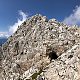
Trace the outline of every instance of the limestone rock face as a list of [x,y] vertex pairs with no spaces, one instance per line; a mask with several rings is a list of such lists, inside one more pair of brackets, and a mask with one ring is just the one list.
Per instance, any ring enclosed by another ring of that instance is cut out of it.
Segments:
[[[3,68],[2,70],[2,64],[3,54],[1,46],[0,47],[0,72],[2,72]],[[0,74],[0,80],[1,78],[1,73]]]
[[0,48],[0,62],[3,58],[3,53],[1,45]]
[[[62,79],[58,74],[57,72],[57,68],[59,69],[58,71],[62,69],[63,66],[66,70],[64,71],[68,71],[68,68],[70,65],[66,64],[66,62],[64,66],[62,59],[63,60],[64,60],[71,63],[72,65],[71,61],[73,58],[71,58],[71,60],[68,58],[68,59],[64,56],[63,56],[64,54],[70,57],[73,57],[75,58],[76,64],[77,62],[77,61],[75,57],[77,57],[76,55],[80,54],[76,52],[74,52],[76,53],[69,56],[70,53],[66,52],[69,50],[73,48],[73,46],[74,46],[80,43],[80,28],[75,26],[71,26],[71,27],[59,22],[55,19],[52,19],[48,20],[46,16],[43,16],[39,14],[38,14],[29,18],[23,23],[19,26],[18,27],[17,31],[11,36],[10,36],[5,44],[3,44],[2,49],[3,57],[1,61],[3,70],[1,72],[1,76],[2,80],[24,80],[28,79],[33,80],[41,78],[39,75],[41,75],[47,80],[58,80]],[[47,66],[49,66],[49,67],[46,72],[43,72],[44,69],[45,71]],[[78,75],[77,74],[73,72],[69,75],[72,76],[74,74]],[[75,78],[71,79],[71,77],[70,78],[71,80],[77,80],[79,79],[80,77],[78,79],[76,78]],[[68,77],[65,79],[62,80],[69,80],[69,79]],[[63,75],[62,71],[60,74],[62,74],[61,76]],[[50,73],[51,73],[50,76],[47,75]],[[68,75],[66,73],[66,76],[68,76]],[[52,73],[54,76],[51,75]],[[69,68],[69,69],[73,69],[71,68]],[[55,60],[54,62],[52,61]],[[43,75],[44,73],[44,76]],[[58,77],[55,77],[56,76]]]
[[45,80],[80,80],[80,44],[78,45],[73,46],[70,50],[69,50],[65,53],[62,54],[56,61],[54,60],[53,59],[52,63],[51,63],[46,67],[48,68],[44,70],[45,72],[44,71]]

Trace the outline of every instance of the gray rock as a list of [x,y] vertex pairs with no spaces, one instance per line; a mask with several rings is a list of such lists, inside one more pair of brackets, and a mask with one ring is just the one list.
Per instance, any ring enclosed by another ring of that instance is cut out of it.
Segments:
[[[60,80],[62,78],[60,78],[64,73],[64,75],[66,74],[66,76],[64,80],[69,80],[72,76],[73,78],[70,80],[76,80],[78,79],[73,77],[74,74],[77,75],[78,75],[78,73],[76,74],[72,68],[73,67],[69,68],[70,66],[70,65],[68,66],[69,62],[70,63],[72,64],[72,60],[74,63],[78,60],[79,60],[77,56],[74,56],[76,54],[77,55],[77,49],[75,53],[75,54],[71,55],[67,54],[66,52],[74,46],[79,43],[80,43],[80,28],[75,26],[70,27],[62,23],[61,23],[54,19],[48,20],[46,16],[43,16],[39,14],[38,14],[29,18],[23,23],[19,26],[18,27],[17,31],[11,36],[10,36],[5,44],[3,44],[2,49],[3,57],[1,62],[3,70],[4,71],[1,71],[2,80],[18,80],[19,78],[25,80],[27,77],[31,79],[31,77],[34,73],[38,72],[42,69],[43,70],[45,69],[48,64],[49,66],[49,68],[47,72],[45,72],[45,77],[45,78],[49,77],[46,73],[55,73],[54,77],[52,77],[52,74],[48,80]],[[72,74],[71,71],[69,76],[70,78],[67,77],[69,73],[67,73],[67,75],[65,71],[69,72],[68,69],[68,68],[71,69],[70,71],[72,70]],[[65,56],[69,56],[68,60]],[[63,65],[63,62],[65,62],[66,65]],[[22,76],[26,73],[27,76]],[[62,68],[63,66],[63,69],[67,69],[65,70],[61,70]],[[63,55],[64,55],[63,57],[58,57]],[[73,57],[70,61],[70,59],[73,56]],[[55,77],[56,75],[57,77],[57,79]],[[76,66],[77,64],[77,63],[75,64]],[[74,58],[76,57],[76,59]],[[54,64],[53,62],[54,60]],[[73,66],[75,65],[71,65]],[[50,68],[50,72],[49,70]],[[60,58],[62,59],[59,59]],[[58,59],[60,60],[57,60]],[[55,65],[52,65],[53,64]],[[30,70],[32,71],[29,71]]]

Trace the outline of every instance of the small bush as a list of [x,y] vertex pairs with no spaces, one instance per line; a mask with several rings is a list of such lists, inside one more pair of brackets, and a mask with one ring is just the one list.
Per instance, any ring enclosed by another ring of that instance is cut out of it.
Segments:
[[41,69],[38,73],[34,73],[31,77],[32,77],[32,80],[36,79],[38,75],[39,75],[43,72],[42,71]]

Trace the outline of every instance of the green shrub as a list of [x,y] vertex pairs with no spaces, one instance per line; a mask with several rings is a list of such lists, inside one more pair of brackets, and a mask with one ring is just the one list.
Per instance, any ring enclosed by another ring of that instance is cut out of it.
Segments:
[[41,69],[38,73],[34,73],[31,77],[32,77],[32,80],[36,79],[38,75],[39,75],[43,72],[42,71]]

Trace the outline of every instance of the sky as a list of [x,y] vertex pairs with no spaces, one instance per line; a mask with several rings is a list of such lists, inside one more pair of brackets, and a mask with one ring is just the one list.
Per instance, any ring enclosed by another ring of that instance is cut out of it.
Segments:
[[36,14],[41,14],[47,16],[48,19],[54,18],[61,22],[65,23],[69,25],[73,25],[76,24],[80,25],[80,0],[0,0],[0,37],[7,37],[14,33],[17,29],[17,26],[21,24],[23,22],[29,17]]

